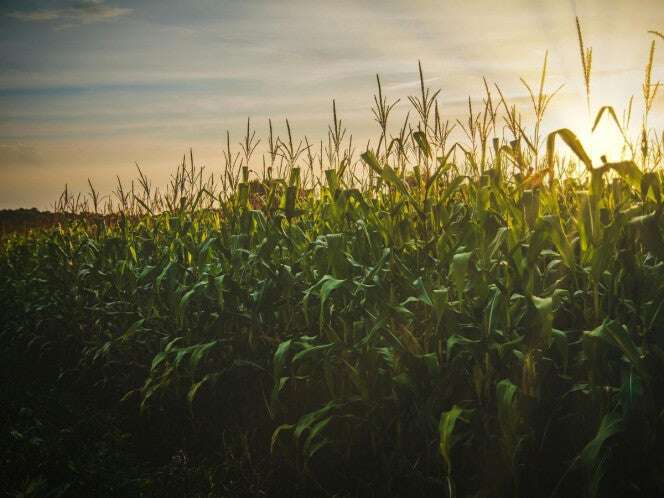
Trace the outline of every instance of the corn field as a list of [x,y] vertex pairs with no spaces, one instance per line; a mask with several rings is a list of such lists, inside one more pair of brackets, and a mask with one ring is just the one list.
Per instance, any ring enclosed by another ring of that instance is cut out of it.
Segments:
[[4,461],[0,477],[12,496],[422,496],[471,497],[664,496],[664,218],[662,197],[664,134],[648,125],[660,85],[651,81],[655,40],[646,66],[641,120],[633,133],[632,102],[625,114],[591,103],[591,50],[585,46],[578,26],[583,75],[593,124],[609,122],[623,137],[621,161],[596,164],[570,127],[544,133],[545,111],[555,92],[546,89],[547,60],[536,86],[525,84],[533,101],[527,120],[500,90],[485,82],[485,94],[470,105],[466,120],[445,121],[436,92],[425,87],[422,66],[419,92],[404,103],[411,111],[401,124],[389,120],[397,104],[384,95],[379,78],[372,109],[379,133],[366,149],[355,143],[334,108],[327,139],[319,144],[295,137],[288,122],[285,137],[276,137],[271,121],[263,143],[248,121],[239,149],[227,134],[222,172],[197,166],[193,154],[186,156],[166,187],[158,190],[139,168],[136,180],[105,197],[95,190],[77,195],[65,190],[55,206],[63,221],[34,229],[4,234],[0,243],[1,338]]

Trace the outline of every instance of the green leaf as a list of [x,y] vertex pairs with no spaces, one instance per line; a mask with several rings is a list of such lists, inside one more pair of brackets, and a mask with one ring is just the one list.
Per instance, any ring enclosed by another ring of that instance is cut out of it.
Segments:
[[151,371],[153,371],[166,359],[167,355],[168,354],[164,351],[160,351],[162,352],[157,353],[154,357],[151,364]]
[[408,200],[411,205],[421,216],[424,215],[416,200],[412,195],[407,185],[397,174],[391,166],[387,165],[381,167],[377,159],[372,151],[367,151],[361,155],[361,157],[365,163],[381,177],[385,182],[393,187]]
[[664,259],[664,239],[660,227],[659,221],[660,215],[659,210],[652,213],[632,218],[628,223],[630,226],[635,227],[638,231],[639,235],[647,249],[649,251],[660,259]]
[[218,341],[214,340],[207,343],[197,345],[193,347],[192,351],[190,358],[190,369],[195,370],[200,362],[207,354],[210,350],[218,344]]
[[431,176],[427,179],[425,189],[425,197],[428,197],[429,192],[431,188],[440,177],[443,174],[448,171],[452,166],[446,162],[452,152],[448,152],[448,154],[444,157],[437,157],[438,164],[437,168]]
[[218,372],[214,374],[207,374],[199,381],[193,384],[190,388],[187,395],[187,400],[190,406],[193,405],[196,396],[203,385],[210,382],[216,382],[219,375]]
[[281,342],[278,346],[273,356],[273,379],[276,381],[282,377],[284,373],[286,360],[286,356],[289,352],[292,344],[292,339],[288,339],[288,340]]
[[318,422],[326,418],[331,411],[336,407],[337,403],[334,399],[321,408],[312,412],[310,412],[300,417],[295,427],[294,436],[296,440],[300,439],[304,432],[311,430]]
[[641,180],[640,188],[642,199],[650,198],[651,199],[659,204],[661,203],[661,191],[660,182],[659,178],[655,172],[650,172],[645,174],[644,174]]
[[303,349],[294,355],[292,359],[293,364],[294,364],[305,359],[309,359],[309,356],[315,355],[326,351],[334,347],[335,343],[329,343],[315,346],[305,345]]
[[620,350],[630,362],[637,372],[645,379],[649,378],[648,373],[639,351],[626,328],[617,322],[613,321],[605,320],[601,325],[591,331],[586,331],[585,336],[599,340]]
[[325,275],[317,285],[321,284],[319,294],[321,303],[321,307],[323,305],[334,290],[339,288],[347,281],[344,279],[337,279],[329,275]]
[[238,198],[239,206],[243,208],[248,207],[249,203],[249,184],[243,182],[238,185]]
[[553,318],[553,298],[551,297],[543,298],[533,295],[531,299],[537,314],[540,340],[548,347],[550,345],[551,341]]
[[282,432],[289,431],[293,429],[295,425],[289,424],[282,424],[276,428],[272,435],[271,440],[270,449],[271,453],[274,453],[274,449],[279,437]]
[[332,420],[334,416],[328,416],[314,424],[309,431],[302,450],[307,459],[312,458],[316,452],[320,450],[323,446],[330,441],[324,440],[315,441],[318,437]]
[[300,187],[300,176],[301,178],[300,172],[300,168],[298,167],[293,167],[291,170],[289,180],[289,186],[291,187],[295,187],[296,189]]
[[379,163],[375,155],[372,151],[367,151],[360,155],[362,159],[376,174],[382,177],[382,168]]
[[413,131],[413,137],[419,148],[422,152],[424,156],[430,159],[432,155],[430,146],[427,139],[426,134],[422,131]]
[[458,191],[461,185],[468,177],[466,176],[456,176],[450,183],[447,187],[440,200],[440,203],[444,205],[455,192]]
[[333,194],[338,190],[340,185],[338,175],[336,169],[326,169],[325,174],[326,178],[328,187]]
[[602,168],[610,168],[617,172],[632,188],[639,190],[641,187],[642,173],[636,164],[632,161],[623,161],[621,162],[605,164]]
[[449,270],[449,276],[454,284],[458,294],[461,296],[465,288],[467,275],[468,273],[470,259],[472,255],[472,252],[462,252],[454,255]]
[[444,458],[446,474],[451,474],[452,467],[451,450],[454,442],[453,439],[453,434],[456,423],[457,420],[464,410],[456,405],[454,405],[451,409],[441,414],[438,430],[439,434],[439,454]]
[[529,227],[533,227],[535,224],[539,215],[540,204],[539,197],[539,190],[524,190],[522,198],[522,206],[524,214],[524,218]]
[[287,187],[285,197],[285,205],[284,209],[287,219],[289,220],[297,215],[298,213],[296,210],[297,186],[291,185]]
[[554,215],[548,215],[541,217],[538,221],[544,228],[552,242],[561,256],[565,265],[569,268],[573,268],[574,264],[574,257],[572,247],[563,229],[560,218]]
[[605,415],[602,420],[595,436],[583,449],[580,454],[580,462],[587,468],[591,469],[597,465],[599,461],[600,453],[605,442],[612,436],[622,431],[623,427],[622,424],[623,420],[619,413],[614,412]]
[[568,364],[569,358],[569,342],[566,334],[564,331],[553,329],[552,332],[552,339],[553,337],[552,346],[553,348],[558,351],[563,361],[563,372],[566,372]]
[[418,277],[413,283],[413,285],[418,292],[417,300],[429,306],[433,307],[433,303],[429,295],[421,277]]
[[547,137],[547,163],[549,168],[553,168],[555,157],[555,141],[556,137],[560,137],[585,166],[587,170],[592,171],[592,161],[586,152],[583,146],[576,135],[570,130],[566,128],[562,128],[550,133]]
[[497,413],[501,434],[502,445],[507,454],[507,457],[512,461],[518,442],[518,428],[520,417],[516,400],[517,388],[509,379],[503,379],[497,383],[496,388]]

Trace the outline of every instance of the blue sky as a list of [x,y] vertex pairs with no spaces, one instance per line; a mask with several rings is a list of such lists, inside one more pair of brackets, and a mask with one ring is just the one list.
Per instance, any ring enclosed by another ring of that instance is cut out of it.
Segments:
[[[339,113],[360,143],[376,132],[369,111],[377,73],[381,74],[388,97],[402,98],[399,113],[407,111],[406,96],[417,90],[417,61],[421,59],[429,85],[441,89],[441,109],[451,120],[463,114],[467,95],[481,97],[483,75],[526,108],[520,76],[534,82],[546,49],[550,55],[550,87],[566,84],[552,109],[552,126],[584,112],[574,16],[581,15],[588,45],[594,46],[594,101],[621,107],[632,93],[638,97],[652,29],[664,31],[664,11],[659,0],[624,1],[605,0],[403,1],[210,1],[124,1],[120,0],[8,1],[0,9],[0,208],[22,206],[47,207],[65,183],[82,190],[88,177],[108,192],[117,174],[130,179],[136,161],[160,184],[190,146],[198,159],[210,168],[221,167],[221,147],[227,128],[237,142],[248,116],[262,134],[270,116],[281,131],[287,116],[297,132],[318,141],[326,132],[332,98],[336,99]],[[664,54],[661,48],[655,75],[661,77]]]

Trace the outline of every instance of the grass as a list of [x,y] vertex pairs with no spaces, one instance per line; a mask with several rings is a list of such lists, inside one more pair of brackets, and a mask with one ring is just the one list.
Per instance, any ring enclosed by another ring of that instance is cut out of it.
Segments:
[[[479,112],[470,102],[467,121],[443,121],[435,92],[426,88],[420,65],[421,92],[409,99],[413,111],[394,132],[389,117],[396,104],[384,96],[379,78],[373,112],[381,134],[359,156],[334,107],[326,145],[295,138],[287,121],[287,137],[274,137],[271,121],[261,168],[255,168],[259,141],[249,121],[238,152],[227,135],[224,170],[220,175],[196,166],[192,153],[160,192],[139,169],[137,180],[104,198],[94,189],[75,197],[66,189],[55,206],[68,216],[56,225],[4,235],[0,247],[1,340],[3,420],[3,481],[11,496],[389,496],[656,496],[664,493],[664,396],[664,254],[661,164],[664,138],[647,126],[660,84],[651,82],[655,42],[645,71],[643,120],[637,139],[630,138],[628,122],[609,107],[597,108],[597,122],[609,118],[625,138],[623,161],[596,165],[569,128],[542,135],[544,112],[555,92],[546,93],[546,58],[538,88],[530,91],[535,119],[529,126],[498,89],[487,85]],[[590,113],[591,50],[585,47],[578,23],[584,81]],[[451,141],[454,129],[466,136],[462,142]]]

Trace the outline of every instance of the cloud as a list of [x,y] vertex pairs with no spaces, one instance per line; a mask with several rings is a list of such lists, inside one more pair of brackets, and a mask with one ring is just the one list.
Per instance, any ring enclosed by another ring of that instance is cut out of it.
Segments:
[[69,3],[69,6],[59,9],[41,9],[30,11],[17,11],[11,12],[7,15],[12,18],[25,22],[56,22],[56,29],[64,29],[84,24],[90,24],[111,21],[129,15],[134,9],[120,7],[116,7],[106,4],[104,0],[79,0]]
[[[391,91],[419,87],[420,83],[421,85],[420,79],[412,79],[412,80],[404,82],[385,85],[384,88]],[[425,78],[424,81],[425,86],[442,79],[439,75],[435,77]]]
[[34,166],[39,165],[43,162],[43,158],[36,148],[33,146],[18,142],[10,142],[8,143],[0,143],[0,168],[4,169],[5,168],[19,166]]
[[17,11],[8,14],[8,16],[25,22],[43,22],[55,20],[60,18],[59,10],[34,10],[36,11],[25,12],[21,12]]

